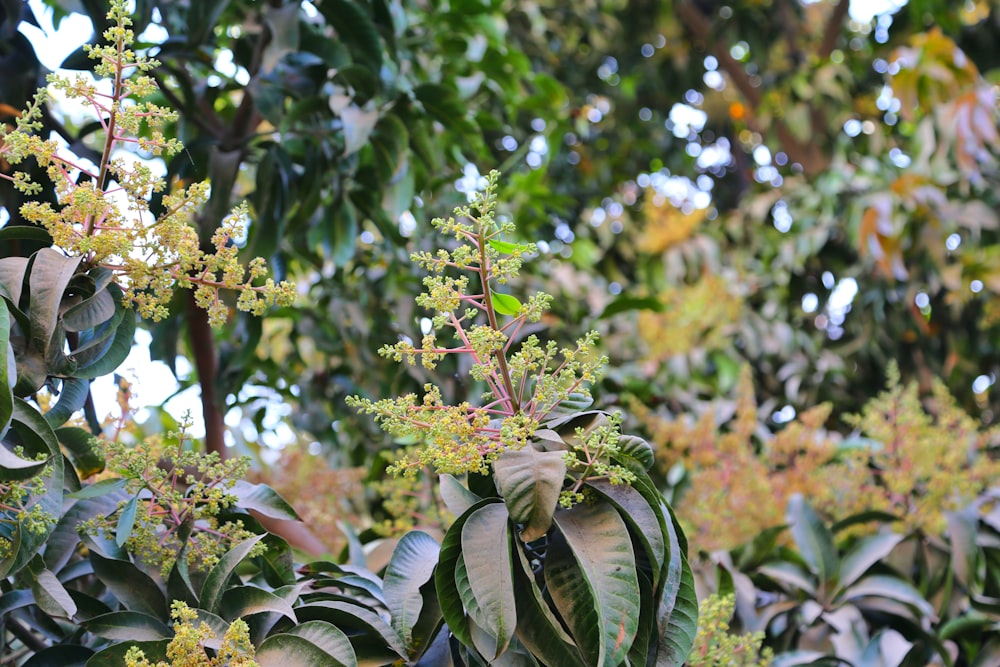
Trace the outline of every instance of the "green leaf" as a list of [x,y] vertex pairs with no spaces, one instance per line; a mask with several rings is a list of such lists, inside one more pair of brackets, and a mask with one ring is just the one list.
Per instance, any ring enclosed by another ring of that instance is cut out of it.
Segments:
[[37,461],[32,459],[26,459],[17,455],[3,447],[0,447],[0,471],[3,475],[3,480],[20,480],[29,479],[33,477],[47,465],[48,461],[44,460]]
[[424,602],[420,588],[432,578],[441,548],[434,539],[422,531],[410,531],[401,537],[395,548],[383,578],[383,592],[390,615],[393,629],[401,636],[409,651],[416,649],[413,643],[413,629],[419,618]]
[[348,47],[354,61],[363,64],[372,71],[379,72],[382,66],[382,43],[377,29],[371,18],[365,10],[363,5],[345,0],[326,0],[318,6],[320,10],[336,31],[337,35]]
[[517,524],[523,524],[520,535],[523,542],[531,542],[545,535],[552,523],[552,516],[557,506],[566,473],[566,464],[561,451],[540,452],[529,444],[520,449],[504,451],[493,464],[495,479],[513,521]]
[[628,485],[614,485],[609,480],[594,479],[587,484],[616,508],[628,526],[632,528],[632,533],[644,547],[652,568],[653,584],[654,589],[658,586],[661,571],[664,567],[667,554],[665,541],[661,525],[661,519],[643,496],[634,488]]
[[912,607],[915,611],[914,617],[936,620],[936,615],[932,606],[912,584],[895,576],[876,574],[864,578],[845,590],[842,595],[842,599],[848,601],[859,601],[864,598],[883,598]]
[[[91,379],[114,372],[121,364],[131,351],[136,327],[136,314],[130,310],[126,310],[114,331],[114,337],[110,346],[106,352],[91,364],[80,368],[74,373],[75,377]],[[122,293],[116,285],[112,284],[108,288],[115,298],[116,309],[124,309],[121,303]]]
[[82,627],[88,631],[102,638],[120,641],[153,641],[172,637],[173,633],[167,625],[157,617],[137,611],[125,610],[127,611],[116,611],[91,618],[81,623]]
[[16,225],[8,224],[0,229],[0,242],[5,242],[17,240],[21,240],[34,241],[46,245],[52,245],[52,238],[48,231],[41,227],[33,225]]
[[784,561],[770,562],[760,567],[758,571],[762,574],[787,587],[788,592],[802,591],[813,596],[817,595],[817,588],[816,583],[804,569],[795,563]]
[[494,503],[479,508],[469,516],[462,530],[462,552],[471,556],[465,560],[470,586],[477,602],[484,615],[485,628],[497,641],[496,656],[486,656],[491,660],[505,652],[515,630],[517,619],[513,588],[513,578],[509,515],[505,505]]
[[449,512],[456,516],[460,516],[464,513],[471,507],[483,499],[468,489],[459,481],[453,476],[449,474],[443,474],[439,476],[439,491],[444,502]]
[[637,632],[640,609],[640,594],[634,554],[626,525],[612,506],[603,500],[578,504],[569,510],[558,510],[553,517],[563,539],[551,542],[545,566],[545,580],[554,603],[569,626],[574,638],[592,665],[614,667],[624,661]]
[[307,639],[291,634],[276,634],[265,639],[257,650],[255,660],[262,667],[314,667],[320,665],[334,667],[347,667],[348,663],[341,662]]
[[794,494],[789,501],[786,515],[789,529],[803,559],[813,573],[819,577],[820,582],[829,582],[836,575],[838,568],[837,554],[831,533],[808,504],[801,494]]
[[265,484],[254,484],[238,479],[230,491],[238,498],[237,505],[248,510],[254,510],[267,517],[278,519],[301,521],[293,507],[273,489]]
[[441,545],[437,566],[434,573],[435,585],[443,617],[450,630],[461,643],[467,646],[472,643],[468,618],[456,582],[456,567],[462,556],[462,534],[465,524],[469,517],[481,508],[493,504],[501,504],[497,498],[488,498],[477,503],[456,518],[455,522],[450,526]]
[[94,650],[85,646],[74,644],[57,644],[44,649],[34,654],[25,662],[20,667],[85,667],[88,661],[94,654]]
[[850,586],[869,570],[874,565],[888,556],[892,551],[906,536],[891,532],[883,532],[861,538],[852,548],[850,552],[843,557],[839,565],[839,571],[837,579],[838,588],[845,588]]
[[116,509],[119,501],[125,499],[125,494],[119,491],[91,499],[79,500],[63,512],[45,545],[44,556],[46,567],[55,572],[60,572],[76,554],[82,539],[77,527],[80,523],[96,517],[108,515]]
[[13,388],[17,382],[17,374],[16,361],[10,339],[11,317],[5,299],[0,299],[0,358],[0,410],[0,438],[4,435],[9,427],[13,412]]
[[342,110],[340,114],[344,137],[345,146],[343,156],[347,157],[357,152],[366,145],[378,121],[378,111],[373,107],[363,107],[353,104]]
[[77,608],[75,603],[54,573],[47,569],[34,573],[31,582],[31,587],[36,603],[41,610],[51,616],[71,618],[76,614]]
[[289,630],[287,634],[303,638],[321,649],[330,657],[346,667],[356,667],[358,663],[354,649],[347,635],[337,627],[324,621],[309,621],[295,626]]
[[[376,173],[380,183],[390,184],[405,176],[401,171],[405,168],[406,156],[408,149],[408,134],[405,124],[392,112],[382,117],[378,122],[371,136],[371,144],[374,152]],[[410,202],[406,202],[407,209]]]
[[30,290],[30,304],[28,313],[31,324],[30,345],[32,349],[43,352],[49,348],[56,328],[60,306],[67,287],[82,259],[81,256],[69,257],[51,248],[42,248],[32,257],[29,280]]
[[[98,440],[87,430],[79,427],[64,427],[55,429],[55,435],[81,478],[85,479],[104,470],[105,464],[105,459],[100,449]],[[83,496],[73,496],[78,498]]]
[[300,622],[319,620],[327,621],[344,630],[351,636],[362,635],[373,638],[400,658],[407,659],[407,651],[400,638],[379,613],[355,603],[329,600],[319,600],[298,606],[295,610]]
[[115,299],[110,291],[102,289],[88,298],[69,308],[62,314],[62,323],[66,332],[77,332],[96,327],[114,317],[116,308]]
[[236,586],[226,589],[222,596],[221,602],[219,606],[219,615],[226,620],[231,621],[252,614],[267,612],[281,614],[296,624],[297,620],[293,607],[285,600],[270,591],[254,586]]
[[201,607],[213,613],[218,613],[225,587],[236,568],[247,556],[252,549],[264,536],[256,535],[236,545],[220,558],[218,563],[214,566],[207,576],[201,590],[200,599]]
[[661,312],[664,308],[664,304],[660,298],[656,296],[648,297],[625,296],[621,296],[610,303],[603,310],[598,319],[606,319],[623,312],[638,310],[645,310],[657,312]]
[[123,547],[131,535],[135,522],[138,505],[138,495],[131,498],[121,510],[119,514],[119,518],[116,527],[116,543],[119,547]]
[[43,415],[46,420],[54,429],[62,426],[74,413],[83,408],[90,390],[90,381],[74,378],[67,378],[63,380],[58,400],[52,408]]
[[167,649],[170,640],[164,639],[155,641],[128,641],[114,644],[93,655],[86,663],[86,667],[121,667],[125,664],[125,655],[132,646],[139,648],[148,660],[155,664],[159,661],[168,662]]
[[[14,398],[11,430],[18,436],[28,455],[40,455],[44,453],[48,456],[48,475],[43,479],[41,491],[34,496],[33,504],[52,517],[58,517],[62,514],[64,476],[63,459],[53,431],[38,411],[20,398]],[[42,531],[23,531],[18,523],[15,532],[14,547],[12,555],[0,562],[0,579],[12,573],[16,573],[30,561],[52,533],[54,526],[47,526]],[[6,449],[0,445],[0,450]]]
[[515,566],[515,581],[514,590],[518,613],[516,633],[518,639],[538,658],[545,664],[569,667],[586,667],[587,664],[573,640],[563,628],[561,623],[549,607],[537,584],[529,562],[521,549],[515,549],[520,567]]
[[94,498],[106,495],[125,488],[127,484],[126,480],[118,478],[113,479],[105,479],[83,487],[78,491],[67,495],[67,497],[79,499],[87,499]]
[[162,619],[168,617],[168,607],[164,594],[152,578],[129,561],[108,559],[91,550],[89,555],[96,576],[127,609],[143,612]]
[[651,469],[655,461],[655,456],[652,448],[646,440],[637,436],[631,435],[621,435],[618,443],[620,451],[620,455],[617,458],[630,469],[634,471],[637,465],[643,471],[647,471]]
[[503,315],[514,316],[519,314],[521,309],[521,303],[517,298],[507,294],[493,292],[492,297],[492,304],[494,309],[498,314]]
[[679,667],[684,664],[693,646],[698,629],[698,602],[694,586],[694,578],[686,557],[681,549],[675,533],[671,532],[670,546],[671,560],[657,614],[657,623],[660,633],[657,649],[657,667]]

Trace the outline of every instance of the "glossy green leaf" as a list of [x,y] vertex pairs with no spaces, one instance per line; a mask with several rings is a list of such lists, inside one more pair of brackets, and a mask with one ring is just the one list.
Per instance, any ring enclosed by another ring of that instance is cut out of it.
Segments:
[[[82,480],[104,470],[105,464],[105,459],[98,440],[86,429],[71,426],[55,429],[55,435]],[[78,498],[84,496],[73,496]]]
[[168,605],[163,592],[152,578],[129,561],[108,559],[91,550],[89,555],[96,575],[101,581],[127,609],[142,612],[160,618],[168,618]]
[[106,479],[84,486],[78,491],[67,495],[71,498],[82,499],[87,499],[94,498],[110,494],[125,488],[127,484],[126,480],[119,478]]
[[120,511],[115,533],[115,541],[119,547],[123,547],[131,535],[134,527],[138,505],[138,494],[129,500]]
[[645,549],[652,568],[653,584],[654,589],[658,586],[661,571],[664,567],[667,550],[665,539],[661,527],[660,517],[641,494],[630,485],[614,485],[609,480],[595,479],[587,484],[614,506],[630,528],[632,533]]
[[787,511],[787,520],[791,534],[802,557],[812,572],[819,577],[820,582],[827,582],[836,576],[839,565],[836,551],[830,531],[807,503],[801,494],[795,494],[789,499]]
[[570,627],[571,633],[591,664],[607,667],[618,665],[625,659],[638,629],[640,602],[635,557],[626,525],[613,507],[603,500],[578,504],[569,510],[558,510],[553,517],[563,539],[550,544],[545,567],[545,580],[554,603]]
[[[509,515],[505,505],[493,503],[479,508],[468,517],[462,530],[462,552],[469,556],[465,561],[471,589],[484,616],[485,628],[497,641],[497,655],[505,651],[515,630],[517,619],[513,588],[512,556]],[[497,656],[486,656],[491,659]]]
[[327,0],[318,7],[335,29],[340,40],[347,44],[353,60],[376,72],[380,71],[382,64],[382,45],[377,29],[365,8],[367,6],[344,0]]
[[913,585],[906,581],[897,577],[889,575],[875,574],[864,578],[842,592],[842,600],[855,601],[865,598],[883,598],[909,606],[922,617],[936,620],[936,615],[932,606]]
[[671,560],[657,614],[657,625],[660,636],[657,645],[657,667],[679,667],[684,664],[693,646],[698,629],[698,602],[695,590],[693,573],[675,538],[670,539]]
[[434,574],[436,590],[444,619],[450,630],[462,644],[467,645],[472,643],[468,619],[456,581],[456,564],[461,560],[463,551],[462,540],[462,532],[469,517],[483,507],[500,503],[499,499],[489,498],[481,501],[459,516],[449,528],[442,543],[437,566]]
[[545,452],[539,451],[530,444],[516,450],[506,450],[498,457],[493,466],[496,482],[513,521],[522,525],[520,536],[524,542],[531,542],[543,536],[551,526],[553,514],[557,506],[566,473],[566,465],[562,452],[555,451]]
[[223,555],[208,574],[200,592],[200,606],[210,612],[218,613],[225,587],[236,568],[247,556],[256,544],[262,539],[264,535],[256,535],[236,545]]
[[[92,363],[84,367],[78,368],[74,375],[81,378],[91,379],[114,372],[121,364],[131,351],[136,327],[136,314],[129,309],[123,315],[118,325],[114,331],[114,337],[105,354]],[[116,308],[122,308],[120,289],[115,285],[111,285],[107,288],[115,295]]]
[[[389,113],[382,117],[378,122],[371,136],[370,141],[375,157],[375,167],[380,182],[391,183],[398,178],[400,183],[404,182],[406,174],[400,172],[405,169],[406,155],[408,151],[408,132],[405,125],[395,113]],[[388,189],[383,197],[383,207],[389,191]],[[409,208],[408,201],[405,208]]]
[[0,399],[0,438],[4,435],[9,427],[13,412],[13,388],[17,382],[17,368],[10,337],[11,323],[12,319],[5,300],[0,298],[0,358]]
[[332,667],[346,667],[346,664],[335,659],[322,649],[307,639],[290,634],[276,634],[265,639],[257,650],[255,660],[262,667],[314,667],[318,665],[328,665]]
[[132,646],[139,648],[147,660],[155,664],[159,661],[168,662],[167,649],[170,640],[164,639],[155,641],[127,641],[111,645],[95,654],[87,661],[86,667],[121,667],[125,664],[125,655]]
[[58,399],[49,411],[44,414],[46,420],[54,429],[62,426],[74,413],[83,408],[90,390],[90,381],[74,378],[68,378],[63,380]]
[[494,292],[492,295],[492,302],[494,310],[501,315],[515,316],[519,314],[521,309],[521,303],[517,298],[512,295]]
[[327,600],[317,600],[295,607],[296,614],[300,622],[319,620],[326,621],[340,628],[352,636],[359,634],[375,639],[377,644],[400,658],[407,659],[407,651],[401,639],[380,614],[364,606],[350,602]]
[[346,667],[357,667],[358,661],[354,649],[347,635],[341,630],[332,624],[322,621],[310,621],[296,625],[288,631],[287,634],[303,638],[321,649],[329,656]]
[[635,465],[628,465],[631,461],[638,465],[643,471],[647,471],[651,469],[655,461],[655,456],[652,448],[647,441],[642,438],[632,435],[622,435],[619,439],[619,444],[620,454],[616,458],[627,465],[631,469]]
[[899,543],[904,539],[906,535],[890,532],[884,532],[862,537],[840,561],[837,582],[839,588],[849,587],[868,571],[872,566],[886,558]]
[[114,316],[116,307],[115,300],[110,291],[102,289],[91,296],[72,306],[65,311],[62,316],[63,328],[68,332],[77,332],[95,327],[105,322]]
[[286,520],[301,520],[290,504],[268,485],[260,483],[256,484],[237,479],[230,492],[238,498],[237,505],[245,509],[254,510],[268,517]]
[[518,614],[516,636],[531,652],[545,664],[569,667],[586,667],[587,664],[570,635],[564,630],[560,621],[549,607],[537,584],[529,562],[522,549],[514,549],[517,556],[514,569],[515,577],[514,591]]
[[43,569],[33,574],[31,581],[31,587],[36,603],[42,611],[51,616],[71,618],[76,614],[77,608],[72,598],[54,573],[47,569]]
[[112,612],[89,619],[80,624],[88,631],[102,638],[120,641],[153,641],[173,637],[173,633],[170,627],[157,617],[137,611],[126,610]]
[[37,460],[22,458],[6,448],[0,447],[0,472],[5,480],[18,480],[29,479],[33,477],[47,465],[48,460]]
[[[46,543],[43,557],[47,568],[59,573],[76,554],[81,541],[81,536],[77,529],[80,523],[99,516],[105,516],[116,510],[119,500],[126,500],[126,494],[120,490],[90,499],[82,499],[75,502],[62,513]],[[118,547],[111,542],[112,546]]]
[[460,516],[472,506],[483,499],[468,489],[458,480],[454,476],[447,474],[443,474],[439,476],[439,491],[444,502],[449,512],[456,516]]
[[22,257],[2,257],[0,261],[0,294],[10,301],[9,306],[18,307],[20,303],[23,289],[24,278],[29,264],[28,258]]
[[30,293],[30,305],[28,313],[31,324],[30,345],[34,350],[43,351],[48,349],[53,338],[59,314],[59,310],[66,288],[82,260],[81,256],[69,257],[58,251],[50,248],[42,248],[32,257],[29,277]]
[[255,586],[235,586],[224,590],[218,612],[221,617],[229,621],[252,614],[267,612],[280,614],[295,623],[297,620],[292,606],[285,600],[274,593]]
[[434,539],[422,531],[410,531],[401,537],[395,548],[383,578],[383,591],[390,614],[393,629],[401,636],[408,649],[413,651],[413,629],[419,618],[424,602],[420,588],[432,578],[437,561],[440,547]]
[[[64,476],[63,459],[54,433],[40,413],[22,399],[14,398],[11,429],[17,434],[28,455],[48,455],[47,475],[42,479],[40,491],[33,496],[32,503],[51,516],[56,517],[62,514]],[[15,548],[9,558],[0,561],[0,577],[17,572],[27,564],[39,550],[52,532],[54,526],[46,526],[42,531],[21,531],[19,523],[16,531]]]
[[32,655],[26,662],[22,663],[21,667],[85,667],[88,661],[94,654],[94,650],[88,647],[77,644],[57,644],[44,649]]

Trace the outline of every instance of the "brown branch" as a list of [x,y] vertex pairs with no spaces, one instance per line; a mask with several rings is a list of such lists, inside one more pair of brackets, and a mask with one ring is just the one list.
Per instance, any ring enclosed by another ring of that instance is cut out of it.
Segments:
[[[756,118],[764,97],[759,87],[753,85],[751,78],[742,64],[732,57],[726,44],[721,38],[714,38],[712,23],[688,0],[681,0],[675,4],[678,18],[694,39],[712,52],[718,61],[720,69],[727,74],[731,82],[745,100],[749,108],[745,121],[752,130],[763,135],[767,131]],[[770,128],[779,141],[781,148],[788,156],[791,162],[800,164],[806,174],[815,174],[824,170],[829,164],[829,158],[822,150],[818,142],[803,141],[797,138],[785,122],[775,118]],[[811,113],[811,118],[814,134],[821,136],[825,127],[822,117]],[[849,0],[842,0],[833,15],[842,12],[841,5],[847,5]],[[840,33],[835,31],[835,37]]]
[[840,0],[828,19],[824,32],[823,40],[817,55],[818,55],[821,61],[827,59],[836,47],[837,39],[839,38],[843,24],[849,12],[850,0]]
[[207,312],[196,304],[193,290],[187,293],[188,325],[188,334],[201,392],[201,400],[205,430],[205,446],[207,452],[216,452],[222,460],[228,459],[228,455],[224,440],[225,427],[221,399],[217,394],[216,381],[218,368],[214,335],[209,322]]

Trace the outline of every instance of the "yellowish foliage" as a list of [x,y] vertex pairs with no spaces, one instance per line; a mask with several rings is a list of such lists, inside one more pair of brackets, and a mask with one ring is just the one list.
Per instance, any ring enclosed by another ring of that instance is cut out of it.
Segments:
[[831,411],[827,404],[803,412],[780,432],[760,439],[756,404],[749,372],[745,370],[738,387],[735,419],[722,430],[710,411],[695,423],[661,418],[639,404],[632,407],[635,415],[649,427],[661,467],[666,470],[678,462],[684,463],[692,482],[675,507],[693,544],[707,551],[732,548],[749,541],[766,528],[783,524],[788,498],[801,492],[818,511],[835,521],[866,510],[878,510],[900,516],[899,529],[938,534],[945,528],[944,512],[965,506],[999,477],[1000,465],[985,454],[986,446],[998,433],[984,430],[957,405],[942,383],[936,383],[926,405],[920,402],[915,385],[902,386],[897,369],[890,368],[887,389],[867,404],[861,415],[848,418],[865,437],[849,447],[823,427]]
[[690,238],[699,225],[704,221],[707,213],[706,209],[695,209],[690,213],[686,213],[672,204],[669,200],[649,189],[644,196],[643,211],[646,222],[642,233],[637,242],[638,249],[643,252],[653,254],[660,253],[673,245]]
[[641,311],[638,318],[639,333],[647,347],[647,359],[652,360],[663,360],[675,355],[685,354],[696,348],[711,350],[721,347],[730,334],[731,328],[739,320],[743,305],[742,298],[729,292],[725,280],[709,273],[693,284],[680,286],[664,291],[659,297],[664,306],[661,312]]

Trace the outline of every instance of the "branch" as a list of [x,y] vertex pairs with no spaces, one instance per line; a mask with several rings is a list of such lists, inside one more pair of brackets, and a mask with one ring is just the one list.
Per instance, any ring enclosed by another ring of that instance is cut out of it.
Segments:
[[836,43],[841,33],[841,29],[849,11],[850,0],[840,0],[834,9],[829,18],[824,31],[823,41],[817,54],[821,60],[826,60],[836,47]]

